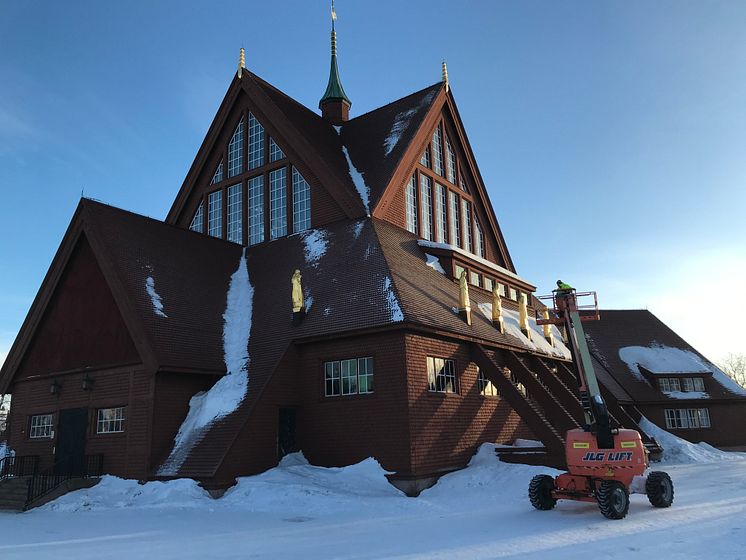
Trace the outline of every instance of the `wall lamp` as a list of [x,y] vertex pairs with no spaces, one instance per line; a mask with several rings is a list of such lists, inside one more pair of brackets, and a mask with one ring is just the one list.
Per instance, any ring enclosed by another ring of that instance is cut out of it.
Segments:
[[58,395],[62,387],[62,385],[55,379],[51,382],[50,389],[50,394],[54,395]]

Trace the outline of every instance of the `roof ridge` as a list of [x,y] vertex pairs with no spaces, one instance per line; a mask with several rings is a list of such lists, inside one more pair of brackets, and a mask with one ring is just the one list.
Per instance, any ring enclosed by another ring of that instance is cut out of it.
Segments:
[[238,245],[234,243],[220,238],[214,237],[179,226],[175,224],[171,224],[165,221],[132,211],[128,210],[94,199],[86,197],[81,197],[80,204],[85,206],[92,205],[98,206],[110,209],[124,214],[128,214],[141,219],[153,222],[159,225],[175,229],[180,231],[199,236],[202,238],[210,239],[225,244]]
[[259,83],[259,84],[267,87],[286,98],[296,105],[323,122],[327,124],[331,127],[331,124],[320,115],[294,98],[273,85],[254,73],[249,71],[248,72],[249,76]]
[[390,102],[356,116],[354,118],[350,119],[343,124],[343,126],[378,111],[409,98],[422,93],[437,86],[442,86],[442,82],[439,81],[431,85],[394,100]]

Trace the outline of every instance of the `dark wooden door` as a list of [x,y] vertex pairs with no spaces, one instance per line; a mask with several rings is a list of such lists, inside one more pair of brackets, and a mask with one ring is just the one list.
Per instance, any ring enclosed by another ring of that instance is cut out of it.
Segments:
[[85,467],[85,449],[88,421],[88,408],[83,408],[60,410],[59,415],[57,442],[55,452],[55,474],[75,474],[82,475]]
[[298,451],[296,436],[296,410],[289,408],[280,408],[279,413],[278,436],[278,460],[283,458],[286,455]]

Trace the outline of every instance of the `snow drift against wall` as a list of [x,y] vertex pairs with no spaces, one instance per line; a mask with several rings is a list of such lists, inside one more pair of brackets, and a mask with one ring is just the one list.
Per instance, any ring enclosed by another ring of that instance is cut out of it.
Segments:
[[160,295],[156,292],[155,287],[155,282],[152,276],[147,276],[145,283],[145,287],[146,291],[150,298],[153,306],[154,313],[162,317],[166,318],[168,317],[163,310],[163,304]]
[[224,351],[224,358],[227,374],[223,377],[207,392],[200,392],[192,397],[189,404],[189,411],[176,436],[172,452],[158,471],[159,475],[175,475],[193,448],[203,438],[211,424],[235,411],[243,400],[248,389],[250,360],[248,348],[252,323],[253,289],[249,277],[245,249],[238,267],[231,278],[227,296],[226,310],[223,315],[224,323],[223,337]]
[[737,394],[746,396],[746,390],[734,381],[713,364],[689,350],[665,346],[654,343],[647,347],[639,346],[627,346],[619,349],[619,357],[627,366],[630,371],[640,380],[645,380],[638,366],[642,367],[655,374],[688,373],[693,374],[707,372],[712,372],[713,378],[731,392]]

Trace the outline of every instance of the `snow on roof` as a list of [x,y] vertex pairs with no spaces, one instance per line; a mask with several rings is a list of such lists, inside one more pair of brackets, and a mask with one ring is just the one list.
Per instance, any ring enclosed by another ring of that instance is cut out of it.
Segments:
[[303,235],[304,251],[307,264],[314,267],[318,266],[320,258],[326,253],[328,246],[327,232],[321,229],[307,230]]
[[397,297],[393,289],[393,285],[390,277],[386,276],[384,280],[384,284],[383,288],[388,304],[391,315],[391,320],[394,322],[400,322],[404,320],[404,316]]
[[[506,332],[519,340],[523,346],[546,354],[568,359],[572,358],[569,350],[562,341],[562,337],[557,327],[553,325],[551,327],[554,338],[554,347],[544,338],[542,327],[536,324],[536,320],[531,317],[528,318],[529,328],[532,332],[530,341],[523,333],[520,328],[519,312],[503,307],[502,313]],[[481,312],[490,320],[492,319],[492,303],[479,303],[478,306]]]
[[426,261],[426,265],[430,267],[434,270],[440,273],[445,275],[446,273],[441,264],[438,258],[432,255],[425,253]]
[[402,135],[408,128],[414,115],[424,107],[430,103],[436,92],[432,91],[425,96],[416,107],[401,112],[396,115],[389,134],[384,141],[384,156],[388,156],[398,143]]
[[627,366],[631,373],[640,380],[645,380],[638,366],[642,367],[654,374],[678,374],[682,373],[699,374],[712,373],[713,378],[726,388],[730,392],[746,396],[746,390],[710,362],[689,350],[665,346],[654,342],[649,346],[629,346],[618,349],[619,357]]
[[710,395],[706,392],[694,391],[662,391],[664,395],[670,398],[677,399],[682,399],[686,400],[693,399],[709,399]]
[[353,164],[346,146],[342,145],[342,149],[348,164],[348,171],[355,187],[369,216],[370,214],[369,200],[370,198],[370,190],[361,174]]
[[151,300],[153,307],[154,313],[159,316],[166,318],[168,317],[163,310],[163,304],[160,295],[155,291],[154,280],[152,276],[147,276],[145,283],[145,288]]
[[212,423],[234,412],[243,400],[248,389],[250,360],[248,348],[252,324],[253,288],[249,279],[245,248],[237,269],[231,278],[227,296],[226,310],[223,315],[224,323],[223,335],[224,357],[227,373],[209,391],[198,393],[191,398],[189,405],[189,411],[176,436],[173,448],[169,456],[158,471],[158,475],[175,475],[195,445],[199,443]]
[[475,261],[502,274],[533,286],[532,284],[515,273],[490,261],[468,252],[456,246],[446,243],[442,243],[419,239],[418,240],[418,244],[422,247],[449,250]]

